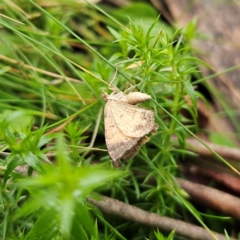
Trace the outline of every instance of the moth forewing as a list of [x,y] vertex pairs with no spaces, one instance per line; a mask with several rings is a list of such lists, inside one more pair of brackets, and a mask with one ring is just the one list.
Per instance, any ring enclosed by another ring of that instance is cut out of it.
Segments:
[[123,156],[121,157],[125,160],[129,160],[129,159],[134,157],[138,152],[142,145],[149,141],[149,138],[145,136],[141,138],[138,141],[132,148],[125,152]]
[[111,109],[113,116],[117,126],[122,132],[124,135],[132,137],[142,137],[151,132],[154,125],[155,124],[154,119],[154,112],[150,110],[145,109],[131,105],[122,103],[113,103],[114,107],[112,108]]
[[105,132],[105,137],[107,146],[109,153],[110,156],[113,161],[116,161],[122,157],[123,153],[131,148],[137,143],[138,139],[126,136],[125,136],[117,126],[111,110],[114,106],[112,106],[114,102],[110,101],[106,104],[104,112]]

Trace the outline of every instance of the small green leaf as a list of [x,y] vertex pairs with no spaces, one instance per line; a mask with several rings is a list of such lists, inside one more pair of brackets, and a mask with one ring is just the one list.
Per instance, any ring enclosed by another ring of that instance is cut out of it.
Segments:
[[197,103],[195,91],[190,81],[184,81],[184,86],[188,95],[189,95],[191,102],[193,106],[193,108],[192,108],[196,116],[197,116]]

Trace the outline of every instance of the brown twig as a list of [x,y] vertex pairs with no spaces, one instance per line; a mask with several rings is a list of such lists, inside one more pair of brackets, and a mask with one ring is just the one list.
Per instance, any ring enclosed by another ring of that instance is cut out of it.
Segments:
[[[203,228],[178,220],[172,219],[167,217],[163,217],[157,214],[148,212],[134,206],[124,203],[120,201],[103,196],[101,196],[102,200],[91,199],[93,198],[88,198],[88,202],[92,203],[105,213],[113,214],[114,215],[136,222],[153,227],[157,228],[164,231],[170,232],[174,230],[178,234],[185,237],[192,239],[201,240],[211,240],[213,239],[224,240],[226,239],[224,235],[214,232],[210,232],[214,235],[210,235],[208,231]],[[236,238],[231,238],[234,239]]]
[[[102,200],[98,200],[90,198],[88,198],[88,201],[96,206],[106,213],[112,214],[129,220],[141,223],[148,226],[155,227],[161,230],[169,232],[173,230],[179,235],[193,239],[206,240],[210,239],[214,239],[206,229],[178,220],[172,219],[167,217],[163,217],[154,213],[148,212],[136,207],[127,204],[120,201],[103,196],[101,196]],[[180,186],[188,193],[192,200],[197,201],[206,206],[220,211],[240,219],[240,199],[236,197],[218,190],[199,184],[190,182],[186,180],[181,179],[177,179]],[[27,173],[28,167],[20,166],[14,170],[23,174]],[[212,232],[217,239],[225,239],[225,237],[218,233]]]
[[[236,160],[240,161],[240,149],[236,148],[228,147],[211,143],[205,141],[206,144],[213,150],[221,156],[226,159]],[[211,152],[203,145],[197,140],[192,138],[186,140],[186,148],[200,155],[205,156],[209,156],[213,157],[214,156],[212,152]]]
[[[233,173],[229,173],[224,170],[226,169],[219,168],[221,167],[215,165],[211,166],[212,165],[203,166],[195,164],[192,164],[187,166],[182,166],[181,169],[183,172],[189,174],[193,176],[201,176],[205,179],[210,179],[222,184],[223,185],[237,193],[240,193],[240,180],[239,176],[235,176]],[[202,160],[201,163],[202,165]]]
[[197,183],[193,183],[189,181],[181,179],[177,179],[180,185],[190,196],[193,200],[200,203],[205,206],[222,212],[229,215],[237,218],[240,219],[240,200],[239,198],[219,190],[209,187]]

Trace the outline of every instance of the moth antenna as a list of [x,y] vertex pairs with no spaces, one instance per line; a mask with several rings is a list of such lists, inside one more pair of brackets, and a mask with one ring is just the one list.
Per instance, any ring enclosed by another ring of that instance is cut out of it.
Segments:
[[113,76],[110,81],[108,88],[113,91],[115,92],[119,92],[120,91],[113,83],[113,82],[116,78],[116,77],[118,70],[116,66],[115,72]]
[[[128,88],[123,92],[126,93],[130,91],[135,88],[136,88],[140,85],[142,84],[143,80],[143,78],[139,83],[132,86]],[[139,90],[139,89],[138,88],[138,90]]]

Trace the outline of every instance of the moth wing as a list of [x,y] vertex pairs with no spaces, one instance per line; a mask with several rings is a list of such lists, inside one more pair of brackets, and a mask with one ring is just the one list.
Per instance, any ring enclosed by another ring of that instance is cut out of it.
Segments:
[[111,100],[106,103],[104,112],[105,132],[105,139],[109,154],[112,160],[115,167],[120,167],[121,163],[120,158],[136,145],[138,144],[139,138],[131,137],[126,135],[119,129],[112,112],[112,108],[116,107],[115,106],[114,101],[111,101]]
[[150,133],[154,129],[156,125],[154,119],[154,113],[153,111],[142,108],[128,104],[120,102],[112,102],[112,104],[111,111],[117,126],[125,136],[132,137],[140,138]]
[[136,155],[143,144],[149,141],[149,138],[145,136],[141,138],[137,141],[137,142],[132,148],[125,152],[123,156],[121,157],[125,160],[128,160],[132,158]]

